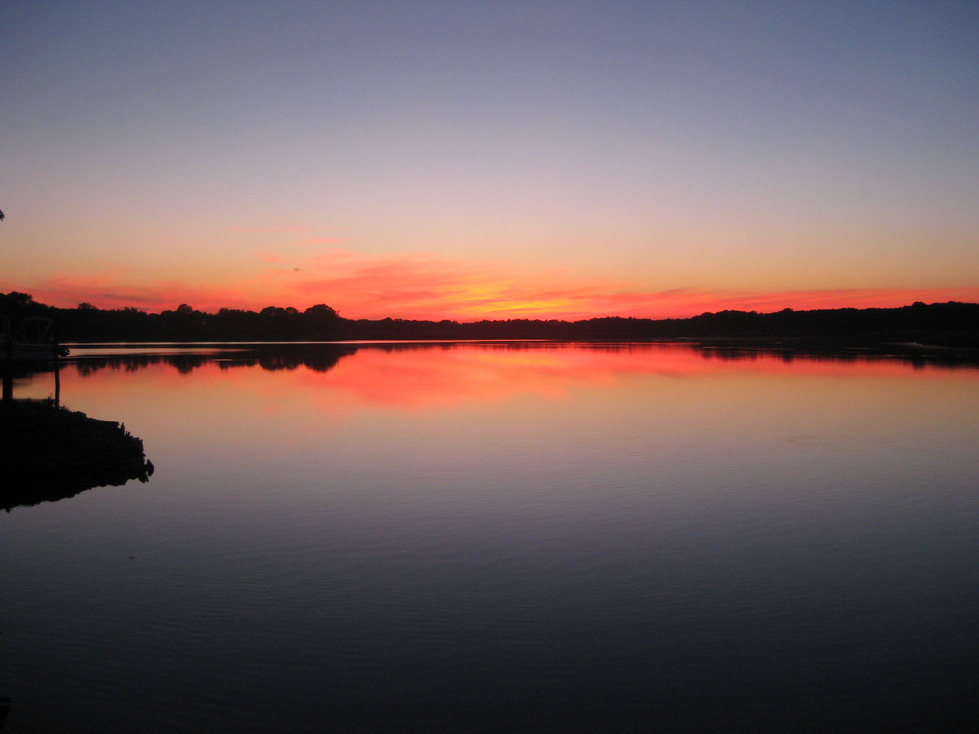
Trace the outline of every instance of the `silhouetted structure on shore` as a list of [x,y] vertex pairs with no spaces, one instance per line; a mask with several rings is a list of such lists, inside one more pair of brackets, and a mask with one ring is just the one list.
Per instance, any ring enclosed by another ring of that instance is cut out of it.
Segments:
[[899,308],[850,308],[764,313],[726,310],[685,319],[649,319],[610,317],[573,321],[519,319],[469,322],[407,320],[403,319],[357,320],[344,318],[323,303],[301,311],[294,308],[267,307],[259,312],[224,308],[213,314],[195,310],[187,303],[155,315],[132,308],[105,311],[85,303],[74,309],[61,309],[34,302],[28,294],[13,292],[0,295],[0,317],[6,316],[15,322],[31,316],[48,316],[56,322],[60,339],[66,342],[125,341],[129,342],[407,340],[531,339],[576,340],[630,340],[728,338],[862,341],[872,343],[895,341],[961,348],[979,348],[979,304],[955,302],[927,304],[919,302]]

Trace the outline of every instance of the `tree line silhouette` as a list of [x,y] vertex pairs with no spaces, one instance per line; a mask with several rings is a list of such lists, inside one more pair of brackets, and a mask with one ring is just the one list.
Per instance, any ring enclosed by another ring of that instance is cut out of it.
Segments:
[[960,348],[979,348],[979,304],[956,302],[925,304],[920,302],[897,308],[849,308],[796,311],[789,308],[770,313],[731,310],[708,312],[689,318],[650,319],[626,317],[606,317],[572,321],[527,319],[485,320],[470,322],[395,319],[346,319],[324,303],[302,310],[270,306],[259,311],[223,308],[214,313],[198,311],[186,303],[160,313],[149,313],[135,308],[101,309],[83,302],[76,308],[59,308],[35,302],[29,294],[14,291],[0,295],[0,317],[7,317],[14,323],[31,316],[47,316],[55,322],[58,339],[63,342],[125,341],[134,342],[218,341],[474,340],[493,339],[630,340],[702,338],[856,340],[874,342],[901,341]]

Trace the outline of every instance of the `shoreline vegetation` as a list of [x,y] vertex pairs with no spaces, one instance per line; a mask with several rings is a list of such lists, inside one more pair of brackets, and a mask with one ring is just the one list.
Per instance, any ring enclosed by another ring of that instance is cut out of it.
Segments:
[[19,506],[29,506],[68,498],[91,488],[102,486],[122,486],[133,478],[145,483],[154,470],[153,464],[146,458],[142,440],[128,432],[122,423],[93,419],[83,413],[69,410],[46,401],[18,400],[5,400],[0,403],[0,458],[8,483],[0,493],[0,509],[7,511]]
[[85,343],[108,342],[211,342],[532,339],[585,341],[707,339],[769,342],[774,339],[804,342],[818,341],[827,347],[890,344],[914,351],[924,349],[979,350],[979,304],[956,302],[925,304],[920,302],[897,308],[847,308],[800,311],[789,309],[770,313],[724,310],[687,318],[650,319],[627,317],[604,317],[575,321],[532,319],[488,320],[468,322],[394,319],[345,319],[325,303],[301,310],[271,306],[258,311],[223,308],[215,313],[201,312],[186,304],[155,314],[133,308],[101,309],[85,303],[69,310],[35,302],[31,295],[14,291],[0,295],[0,318],[9,318],[13,324],[35,315],[52,318],[60,342]]

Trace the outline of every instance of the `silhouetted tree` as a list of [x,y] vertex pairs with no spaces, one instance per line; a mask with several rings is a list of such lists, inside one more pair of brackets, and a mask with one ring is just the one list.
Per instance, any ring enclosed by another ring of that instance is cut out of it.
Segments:
[[335,321],[340,318],[336,310],[324,304],[317,304],[308,308],[303,312],[306,317],[320,323],[330,321]]
[[317,304],[306,309],[302,314],[305,328],[306,335],[312,339],[327,339],[336,337],[341,320],[337,312],[332,308],[324,304]]

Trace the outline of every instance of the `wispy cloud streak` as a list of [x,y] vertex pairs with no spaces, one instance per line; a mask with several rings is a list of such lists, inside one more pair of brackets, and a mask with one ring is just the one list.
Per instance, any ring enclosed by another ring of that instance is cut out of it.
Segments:
[[[151,311],[169,310],[184,302],[207,312],[223,307],[259,309],[269,305],[303,307],[326,302],[348,318],[454,319],[461,320],[529,318],[581,319],[606,316],[650,318],[686,317],[713,310],[777,311],[785,308],[894,307],[917,301],[979,301],[979,288],[869,288],[747,291],[682,288],[649,291],[636,282],[583,276],[561,269],[525,271],[503,263],[445,258],[423,253],[371,256],[332,247],[311,254],[284,256],[266,252],[256,260],[261,272],[249,280],[220,285],[221,277],[209,278],[204,272],[196,279],[139,282],[117,269],[89,275],[61,274],[37,283],[30,290],[35,299],[65,307],[87,302],[103,308],[135,307]],[[8,284],[6,290],[25,290],[23,284]],[[329,246],[329,241],[316,241],[316,245]]]

